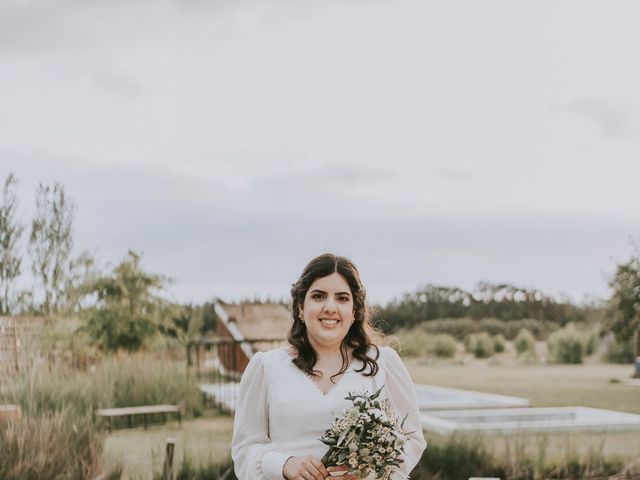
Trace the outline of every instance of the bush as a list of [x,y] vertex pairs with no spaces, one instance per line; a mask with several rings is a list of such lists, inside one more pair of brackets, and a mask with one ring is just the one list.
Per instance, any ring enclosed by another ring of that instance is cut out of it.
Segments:
[[521,330],[525,329],[532,333],[535,338],[542,340],[546,338],[551,333],[560,327],[554,322],[544,322],[533,319],[522,319],[520,320],[513,320],[506,322],[504,335],[508,339],[513,341],[517,336]]
[[583,339],[583,343],[585,354],[586,356],[592,355],[596,352],[600,343],[601,334],[600,325],[597,324],[590,327],[584,332]]
[[613,363],[628,364],[634,362],[633,341],[615,341],[609,344],[605,357],[608,362]]
[[422,357],[427,354],[427,350],[429,338],[429,334],[419,328],[415,327],[410,329],[403,329],[397,332],[396,337],[400,344],[400,349],[402,356],[409,357]]
[[515,338],[522,329],[526,329],[533,333],[534,337],[540,339],[544,339],[551,333],[559,328],[557,324],[552,322],[547,322],[531,319],[511,320],[505,321],[494,318],[486,318],[479,320],[475,320],[471,318],[449,318],[424,321],[414,328],[421,328],[425,331],[432,334],[447,334],[451,335],[459,341],[463,341],[470,334],[484,331],[493,336],[501,333],[507,340],[514,340]]
[[514,341],[514,346],[518,354],[521,354],[535,352],[535,339],[531,332],[526,329],[521,329]]
[[478,322],[469,318],[460,318],[458,319],[444,319],[432,320],[421,323],[420,327],[425,331],[432,334],[448,334],[461,341],[468,335],[478,331]]
[[416,327],[406,330],[400,330],[396,336],[400,342],[401,352],[403,356],[410,357],[423,357],[429,355],[444,358],[450,358],[454,356],[457,348],[457,342],[451,335],[445,334],[432,335],[426,332],[421,328]]
[[506,342],[505,338],[502,334],[498,334],[493,337],[493,343],[494,351],[497,353],[501,353],[505,351],[505,346]]
[[469,351],[474,354],[475,358],[487,358],[491,356],[494,352],[494,347],[492,339],[486,332],[480,332],[482,333],[472,334],[467,338],[466,345]]
[[439,335],[435,335],[432,339],[431,344],[429,349],[431,353],[437,357],[444,358],[450,358],[454,356],[457,348],[457,343],[455,339],[451,335],[445,334],[441,334]]
[[505,335],[507,328],[507,322],[498,319],[492,318],[486,318],[479,321],[479,330],[486,332],[490,335],[493,336],[500,334]]
[[555,332],[549,336],[547,343],[551,354],[554,360],[559,363],[572,364],[582,363],[584,351],[583,340],[580,335],[571,324],[564,328]]

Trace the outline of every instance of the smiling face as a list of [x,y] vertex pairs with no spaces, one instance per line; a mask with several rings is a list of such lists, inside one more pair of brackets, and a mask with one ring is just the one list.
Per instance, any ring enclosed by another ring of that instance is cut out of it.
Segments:
[[301,316],[304,320],[309,341],[315,350],[338,351],[341,343],[347,334],[354,318],[354,300],[347,281],[338,272],[330,275],[319,278],[312,283],[305,296],[301,311]]

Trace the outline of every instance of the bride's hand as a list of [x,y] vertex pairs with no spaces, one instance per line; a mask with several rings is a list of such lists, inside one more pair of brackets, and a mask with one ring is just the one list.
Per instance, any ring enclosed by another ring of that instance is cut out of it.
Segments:
[[286,480],[323,480],[329,476],[329,473],[319,459],[313,456],[305,456],[301,457],[291,456],[285,463],[283,469],[283,474]]
[[[335,475],[334,478],[341,480],[360,480],[359,477],[346,473],[345,473],[341,475]],[[347,472],[349,467],[345,466],[332,466],[327,468],[328,473],[335,472]]]

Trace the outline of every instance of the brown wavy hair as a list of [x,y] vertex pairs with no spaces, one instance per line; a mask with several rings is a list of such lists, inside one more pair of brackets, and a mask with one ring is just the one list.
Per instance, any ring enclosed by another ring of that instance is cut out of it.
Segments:
[[[362,372],[366,376],[374,376],[378,370],[377,360],[380,354],[378,347],[373,339],[379,335],[370,324],[370,318],[369,309],[366,302],[366,291],[362,284],[358,270],[351,260],[345,257],[325,253],[311,260],[291,289],[292,302],[292,316],[293,322],[288,334],[288,342],[296,349],[296,355],[292,360],[296,367],[305,373],[314,376],[319,376],[320,372],[314,369],[317,359],[317,353],[309,341],[306,328],[300,317],[300,308],[312,283],[317,279],[336,273],[340,274],[348,283],[354,302],[354,321],[340,346],[342,361],[342,366],[339,372],[331,376],[331,380],[345,372],[349,364],[347,349],[351,348],[353,357],[363,362],[362,367],[355,372]],[[375,351],[375,358],[368,354],[372,346]]]

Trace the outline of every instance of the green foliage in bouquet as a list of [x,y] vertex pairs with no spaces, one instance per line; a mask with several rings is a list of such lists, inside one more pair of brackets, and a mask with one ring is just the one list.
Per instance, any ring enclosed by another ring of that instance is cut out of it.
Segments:
[[330,428],[325,432],[320,440],[330,448],[320,461],[327,466],[348,466],[350,473],[360,478],[365,478],[374,473],[376,478],[386,480],[396,473],[400,473],[398,466],[404,461],[401,457],[404,445],[410,432],[404,432],[403,428],[406,416],[401,421],[393,411],[388,398],[380,398],[384,385],[373,394],[349,394],[345,399],[354,403],[334,420]]

